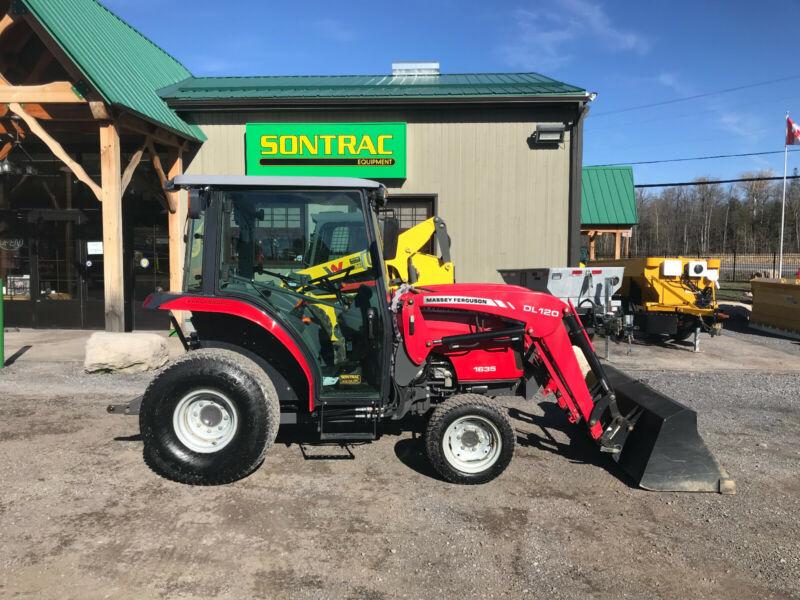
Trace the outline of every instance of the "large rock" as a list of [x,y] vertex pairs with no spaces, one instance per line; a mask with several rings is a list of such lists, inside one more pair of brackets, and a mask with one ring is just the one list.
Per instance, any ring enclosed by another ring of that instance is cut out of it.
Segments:
[[118,333],[96,332],[87,340],[84,367],[87,372],[108,371],[127,372],[125,373],[141,372],[162,367],[167,361],[169,356],[166,337],[151,333]]

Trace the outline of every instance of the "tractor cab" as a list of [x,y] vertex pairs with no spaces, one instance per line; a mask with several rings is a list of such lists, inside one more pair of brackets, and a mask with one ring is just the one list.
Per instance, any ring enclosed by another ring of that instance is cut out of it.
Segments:
[[[319,373],[315,374],[321,400],[358,397],[374,402],[383,396],[386,340],[389,329],[387,304],[388,299],[377,212],[385,202],[385,187],[374,181],[345,178],[237,177],[181,176],[173,181],[172,186],[189,190],[190,202],[184,292],[222,299],[240,300],[258,308],[286,330]],[[201,314],[193,318],[194,327],[213,326],[206,321],[225,319]]]

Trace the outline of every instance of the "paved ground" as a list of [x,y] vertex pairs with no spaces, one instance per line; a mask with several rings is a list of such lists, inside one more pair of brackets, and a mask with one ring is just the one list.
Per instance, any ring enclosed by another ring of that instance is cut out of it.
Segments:
[[[738,482],[738,495],[660,494],[635,489],[551,404],[510,401],[520,442],[512,466],[500,479],[481,487],[455,487],[433,477],[412,434],[393,431],[374,444],[353,447],[354,460],[307,460],[296,443],[277,444],[260,470],[246,480],[220,488],[194,488],[168,482],[151,473],[143,464],[135,419],[105,415],[105,405],[140,393],[149,375],[84,375],[75,360],[33,360],[35,346],[0,374],[0,532],[0,598],[438,598],[461,597],[508,598],[800,598],[800,523],[800,397],[800,346],[795,342],[734,332],[715,339],[704,338],[700,357],[680,348],[636,346],[631,357],[614,348],[614,361],[699,411],[700,428],[709,446]],[[76,357],[80,352],[64,347],[49,358]],[[31,332],[9,333],[9,346],[20,343]],[[308,454],[344,454],[335,448],[310,448]]]

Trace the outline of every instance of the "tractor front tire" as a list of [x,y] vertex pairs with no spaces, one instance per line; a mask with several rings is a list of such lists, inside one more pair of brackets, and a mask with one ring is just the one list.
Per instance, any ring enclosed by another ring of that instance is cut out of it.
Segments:
[[140,428],[144,444],[144,460],[153,471],[170,480],[193,485],[218,485],[232,482],[247,476],[259,467],[277,435],[280,422],[280,407],[275,387],[263,369],[252,360],[236,352],[220,349],[201,349],[191,351],[175,361],[155,377],[144,394],[140,412]]
[[436,408],[430,418],[425,436],[426,452],[435,470],[447,481],[459,484],[481,484],[492,480],[501,474],[509,464],[513,456],[515,444],[515,433],[504,408],[495,400],[476,394],[459,394],[448,399]]

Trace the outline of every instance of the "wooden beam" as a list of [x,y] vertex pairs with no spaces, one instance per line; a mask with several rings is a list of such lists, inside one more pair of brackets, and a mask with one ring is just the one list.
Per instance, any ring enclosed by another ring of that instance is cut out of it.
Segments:
[[[182,288],[182,284],[184,249],[183,235],[188,205],[188,201],[183,192],[177,191],[167,192],[168,205],[175,207],[175,211],[168,214],[169,238],[169,258],[170,280],[170,291],[179,292]],[[168,172],[169,180],[183,173],[183,158],[181,152],[176,152],[173,157]],[[178,321],[183,321],[179,316]]]
[[56,196],[49,186],[46,181],[40,179],[39,181],[41,185],[50,199],[54,209],[58,209],[60,208],[57,201]]
[[2,36],[12,25],[16,23],[16,21],[12,15],[8,13],[6,13],[0,22],[0,36]]
[[167,208],[170,214],[174,214],[178,208],[172,203],[173,197],[166,192],[166,186],[169,179],[164,170],[160,157],[155,149],[152,139],[148,138],[146,141],[146,146],[151,158],[151,163],[158,176],[163,193],[164,192],[167,203]]
[[90,110],[95,120],[111,120],[112,118],[110,111],[104,102],[95,101],[91,101],[89,104]]
[[620,226],[622,227],[602,228],[590,228],[592,229],[584,228],[581,229],[581,234],[589,235],[602,234],[616,234],[618,231],[623,233],[631,231],[631,226]]
[[156,143],[178,149],[183,149],[183,145],[185,144],[185,140],[175,135],[146,122],[130,114],[121,114],[117,120],[122,128],[149,137]]
[[0,160],[5,160],[13,149],[15,145],[11,142],[6,142],[0,149]]
[[[94,126],[87,125],[95,121],[94,117],[85,104],[54,104],[44,105],[36,103],[26,103],[24,107],[27,113],[35,118],[41,120],[79,123],[83,123],[87,130],[96,131]],[[3,110],[7,106],[0,103],[0,117],[4,114]]]
[[124,196],[126,190],[129,185],[135,171],[141,161],[145,148],[143,147],[134,152],[121,177],[121,192]]
[[20,123],[15,119],[10,119],[9,121],[12,129],[13,129],[17,137],[17,139],[21,140],[25,139],[27,135],[24,129]]
[[9,103],[13,102],[24,103],[87,103],[86,99],[80,96],[74,88],[71,82],[63,81],[65,82],[56,82],[40,85],[17,86],[11,85],[4,85],[0,86],[0,103]]
[[37,120],[26,112],[19,103],[10,103],[9,108],[13,113],[17,115],[25,122],[32,133],[41,139],[54,155],[67,165],[77,178],[89,187],[100,201],[102,201],[103,193],[100,187],[86,172],[81,165],[71,158],[61,145],[44,130]]
[[614,259],[621,259],[621,231],[617,231],[615,234],[615,240]]
[[29,83],[33,83],[39,80],[43,76],[44,72],[53,60],[53,56],[45,49],[44,49],[37,60],[34,66],[28,75],[27,82]]
[[102,190],[103,265],[104,270],[105,322],[106,331],[120,332],[125,331],[123,257],[123,228],[121,178],[121,144],[117,127],[113,122],[100,126],[100,155]]

